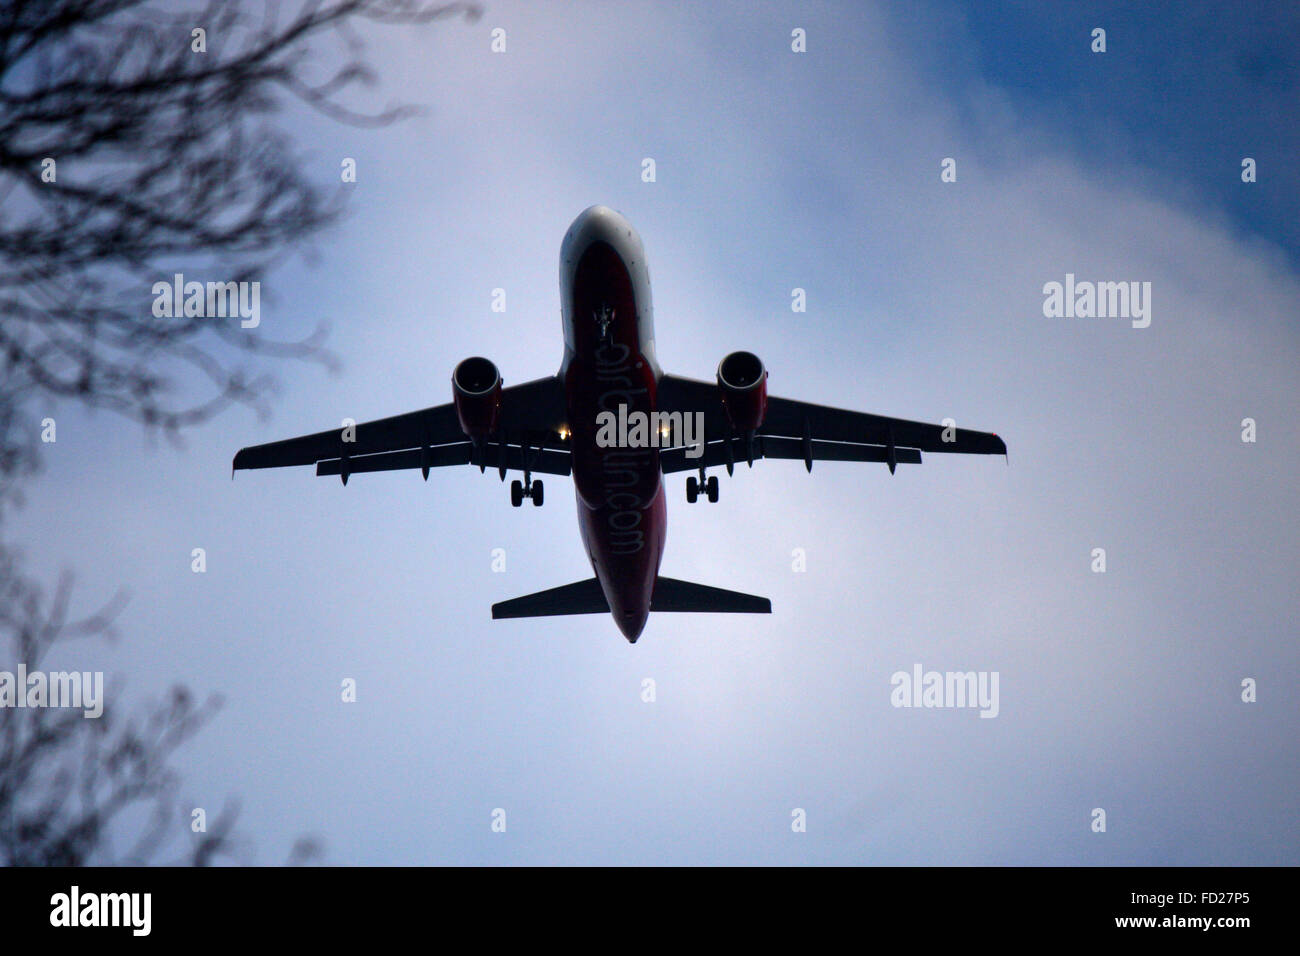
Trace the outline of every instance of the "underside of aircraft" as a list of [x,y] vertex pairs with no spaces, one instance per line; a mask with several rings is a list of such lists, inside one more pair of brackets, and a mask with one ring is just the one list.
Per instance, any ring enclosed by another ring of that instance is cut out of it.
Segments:
[[[899,464],[920,464],[924,453],[1006,454],[1006,444],[995,434],[835,408],[767,395],[768,371],[756,354],[740,350],[723,357],[712,383],[661,372],[656,359],[648,274],[640,239],[621,214],[595,205],[575,219],[562,245],[560,271],[565,339],[564,358],[559,373],[506,388],[495,364],[483,357],[466,358],[452,372],[452,402],[391,417],[242,449],[232,463],[236,470],[314,464],[317,475],[348,479],[359,473],[418,469],[427,481],[431,469],[459,465],[522,475],[511,483],[511,505],[544,503],[543,475],[572,476],[579,505],[579,523],[595,577],[495,604],[491,614],[498,619],[611,612],[628,641],[636,642],[650,612],[771,613],[766,598],[659,576],[666,522],[662,475],[687,471],[687,501],[719,500],[718,472],[768,459],[801,460],[809,472],[817,461],[881,463],[893,473]],[[650,435],[611,443],[601,426],[638,415],[668,426],[652,427]]]

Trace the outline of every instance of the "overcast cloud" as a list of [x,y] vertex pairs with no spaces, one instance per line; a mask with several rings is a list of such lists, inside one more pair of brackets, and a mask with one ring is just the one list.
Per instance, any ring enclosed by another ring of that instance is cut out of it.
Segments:
[[[232,411],[173,451],[112,416],[60,410],[58,440],[13,527],[35,570],[75,569],[87,608],[126,584],[134,593],[114,648],[65,650],[50,666],[103,667],[126,680],[124,706],[179,681],[226,696],[225,710],[183,754],[184,793],[210,810],[236,794],[260,862],[276,862],[299,832],[320,835],[334,863],[1297,864],[1297,422],[1300,292],[1287,238],[1142,160],[1153,151],[1060,136],[1065,117],[988,68],[988,30],[943,6],[921,8],[935,29],[857,4],[702,13],[631,5],[492,5],[482,21],[373,37],[384,98],[428,103],[428,114],[379,132],[292,120],[323,182],[351,155],[359,165],[346,222],[264,283],[262,331],[289,337],[328,319],[344,374],[288,367],[271,421]],[[229,474],[238,447],[445,402],[457,361],[485,353],[514,384],[556,371],[561,355],[556,259],[567,224],[593,202],[619,208],[642,233],[653,282],[659,360],[667,370],[705,379],[731,349],[760,354],[776,395],[999,432],[1010,459],[929,455],[919,468],[765,462],[722,479],[721,503],[686,505],[681,475],[667,477],[670,516],[664,574],[772,597],[772,616],[653,615],[638,645],[628,646],[607,616],[492,622],[491,603],[588,576],[568,479],[548,478],[545,508],[512,509],[496,475],[467,470],[358,475],[345,488],[306,469]],[[914,666],[1000,673],[1000,712],[894,709],[889,677]],[[1043,317],[1043,284],[1078,279],[1151,282],[1152,323]],[[1086,24],[1042,27],[1045,62],[1076,46],[1073,85],[1156,42],[1132,32],[1091,55]],[[1296,99],[1292,84],[1259,83],[1258,96]],[[506,28],[508,53],[489,53],[489,31]],[[191,548],[207,549],[207,574],[190,573]],[[808,53],[790,52],[791,28],[807,29]],[[792,288],[807,289],[808,313],[790,312]],[[957,159],[957,183],[940,183],[942,158]],[[1258,703],[1240,701],[1242,679],[1258,680]],[[340,703],[344,677],[357,679],[358,702]],[[655,158],[657,182],[640,182],[642,157]],[[1244,417],[1258,422],[1258,443],[1240,441]],[[1107,833],[1090,831],[1092,808],[1106,809]],[[496,287],[508,290],[504,316],[488,308]],[[495,807],[509,814],[505,835],[488,827]],[[791,833],[792,809],[807,811],[807,833]],[[491,549],[505,548],[507,572],[491,572]],[[657,702],[641,701],[642,679],[655,679]],[[924,38],[956,45],[946,61]]]

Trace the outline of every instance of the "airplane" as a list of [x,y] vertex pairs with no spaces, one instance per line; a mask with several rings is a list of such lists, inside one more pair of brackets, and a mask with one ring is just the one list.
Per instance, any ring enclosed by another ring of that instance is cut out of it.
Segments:
[[[315,464],[317,476],[338,476],[346,486],[351,474],[419,468],[426,482],[431,468],[465,465],[523,475],[511,483],[511,505],[544,504],[544,484],[534,474],[573,476],[580,533],[595,576],[492,605],[494,620],[608,612],[630,644],[637,642],[651,612],[771,613],[769,599],[659,575],[667,523],[664,475],[688,470],[687,502],[719,500],[718,476],[706,471],[764,459],[801,459],[810,473],[814,461],[884,462],[892,475],[899,464],[920,464],[922,452],[1007,455],[1006,445],[998,435],[823,406],[767,395],[768,371],[755,353],[736,350],[720,360],[713,383],[663,373],[656,358],[649,275],[642,241],[629,222],[615,210],[598,204],[583,211],[570,226],[561,246],[559,269],[564,349],[558,374],[506,387],[495,363],[481,356],[466,358],[453,369],[449,403],[370,422],[241,449],[232,461],[234,470]],[[660,433],[648,436],[629,429],[622,444],[611,444],[597,424],[605,411],[660,424]],[[704,426],[688,446],[687,415]]]

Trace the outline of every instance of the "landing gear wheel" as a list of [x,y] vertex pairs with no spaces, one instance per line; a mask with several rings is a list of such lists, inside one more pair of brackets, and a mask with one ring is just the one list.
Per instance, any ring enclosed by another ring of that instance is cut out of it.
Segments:
[[696,503],[699,491],[699,485],[697,479],[693,476],[689,476],[686,481],[686,496],[688,503]]
[[712,476],[707,479],[706,488],[707,497],[710,503],[716,503],[719,498],[719,484],[717,476]]
[[531,483],[531,492],[530,496],[535,507],[541,507],[543,504],[544,486],[542,481],[536,480]]
[[513,480],[511,484],[511,503],[513,507],[520,507],[524,498],[522,483],[517,480]]

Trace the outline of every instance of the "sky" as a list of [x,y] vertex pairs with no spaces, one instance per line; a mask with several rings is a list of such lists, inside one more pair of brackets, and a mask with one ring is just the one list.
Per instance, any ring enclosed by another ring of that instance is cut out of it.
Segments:
[[[1295,169],[1300,17],[1287,5],[1161,6],[998,4],[653,5],[492,3],[479,21],[364,32],[381,79],[370,103],[423,103],[425,112],[384,130],[350,128],[298,111],[284,117],[314,178],[335,182],[344,156],[358,163],[345,218],[263,282],[262,332],[289,339],[326,321],[343,371],[283,364],[271,417],[233,409],[171,447],[112,415],[55,407],[59,435],[10,530],[36,574],[73,570],[85,611],[129,588],[117,644],[65,649],[47,665],[107,670],[117,682],[106,706],[130,710],[179,682],[224,697],[223,711],[177,757],[184,797],[210,813],[237,797],[249,862],[278,863],[299,835],[317,836],[332,864],[1251,865],[1300,863],[1296,622],[1300,201]],[[721,502],[686,505],[683,475],[669,476],[665,575],[771,597],[773,615],[654,615],[635,646],[604,615],[492,622],[491,603],[589,576],[568,479],[547,477],[546,506],[513,509],[498,478],[468,469],[355,476],[346,488],[305,468],[229,475],[237,448],[446,402],[456,362],[483,353],[515,384],[557,371],[562,352],[557,251],[570,221],[595,202],[621,210],[641,233],[652,277],[659,362],[676,374],[709,379],[723,354],[745,348],[764,358],[774,395],[999,433],[1009,458],[928,455],[919,467],[765,461],[721,479]],[[922,669],[998,673],[999,713],[891,706],[892,674]],[[1046,317],[1043,286],[1070,273],[1081,280],[1151,282],[1151,320]],[[1241,158],[1257,159],[1257,182],[1241,182]],[[1107,29],[1106,53],[1091,52],[1093,27]],[[791,312],[792,289],[806,289],[807,312]],[[190,571],[194,547],[206,549],[207,572]],[[490,52],[494,28],[506,30],[506,52]],[[943,159],[956,160],[956,182],[940,181]],[[806,53],[791,51],[793,29],[806,30]]]

